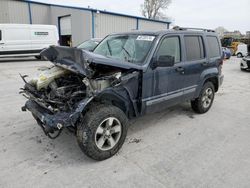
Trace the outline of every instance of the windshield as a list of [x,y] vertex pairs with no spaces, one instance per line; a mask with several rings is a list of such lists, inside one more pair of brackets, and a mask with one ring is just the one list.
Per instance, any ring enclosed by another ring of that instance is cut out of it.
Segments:
[[142,64],[148,53],[155,38],[155,36],[149,35],[138,35],[132,34],[130,35],[112,35],[107,37],[95,48],[94,53],[95,53],[108,57],[132,63],[135,63]]
[[87,50],[92,51],[93,51],[93,50],[98,44],[98,42],[96,41],[88,40],[90,41],[86,41],[81,44],[78,46],[76,47],[79,48]]

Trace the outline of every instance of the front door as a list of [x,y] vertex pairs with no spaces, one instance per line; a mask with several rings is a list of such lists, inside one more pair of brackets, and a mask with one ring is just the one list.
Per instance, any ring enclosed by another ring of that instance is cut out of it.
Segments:
[[[174,104],[179,101],[183,94],[182,86],[183,80],[184,71],[183,67],[183,63],[181,59],[181,41],[179,36],[167,36],[162,39],[156,52],[153,59],[157,59],[161,56],[171,56],[175,59],[175,63],[173,67],[157,67],[154,69],[149,69],[145,74],[144,82],[144,86],[148,85],[142,89],[144,89],[143,93],[148,95],[142,98],[145,103],[146,107],[146,112],[155,112]],[[146,91],[146,90],[150,84],[145,80],[148,76],[146,75],[152,75],[151,79],[153,79],[151,83],[152,85],[152,92]]]

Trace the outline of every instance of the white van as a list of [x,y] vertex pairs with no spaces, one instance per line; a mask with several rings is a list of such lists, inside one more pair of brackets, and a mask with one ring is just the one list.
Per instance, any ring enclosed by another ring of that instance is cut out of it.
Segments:
[[39,58],[40,52],[44,49],[52,45],[58,45],[59,38],[58,33],[57,27],[53,25],[41,25],[21,24],[0,24],[0,57],[26,56],[34,56]]
[[236,53],[235,53],[238,58],[245,57],[243,56],[247,56],[248,50],[248,48],[246,44],[242,43],[241,43],[237,46],[237,50]]

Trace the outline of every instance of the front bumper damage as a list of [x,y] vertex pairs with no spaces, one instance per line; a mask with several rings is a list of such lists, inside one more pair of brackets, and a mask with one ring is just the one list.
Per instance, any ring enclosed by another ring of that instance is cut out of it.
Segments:
[[80,101],[75,109],[69,112],[58,112],[54,114],[52,114],[46,109],[33,100],[29,99],[22,108],[22,112],[23,111],[29,110],[37,121],[45,133],[48,137],[50,133],[55,133],[53,132],[61,130],[65,127],[73,126],[74,127],[81,114],[84,110],[85,108],[93,98],[91,96],[90,98],[82,99],[84,100]]

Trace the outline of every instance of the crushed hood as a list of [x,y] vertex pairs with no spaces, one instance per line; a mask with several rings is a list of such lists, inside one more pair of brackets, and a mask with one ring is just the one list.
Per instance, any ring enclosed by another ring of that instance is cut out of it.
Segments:
[[110,58],[97,54],[91,52],[76,48],[69,47],[53,46],[52,46],[47,49],[46,49],[41,52],[41,56],[50,61],[54,64],[76,73],[83,75],[90,78],[93,76],[94,72],[90,67],[91,64],[96,64],[109,66],[123,69],[127,70],[131,69],[138,70],[142,70],[142,66],[136,64],[128,63],[130,62],[125,62]]

